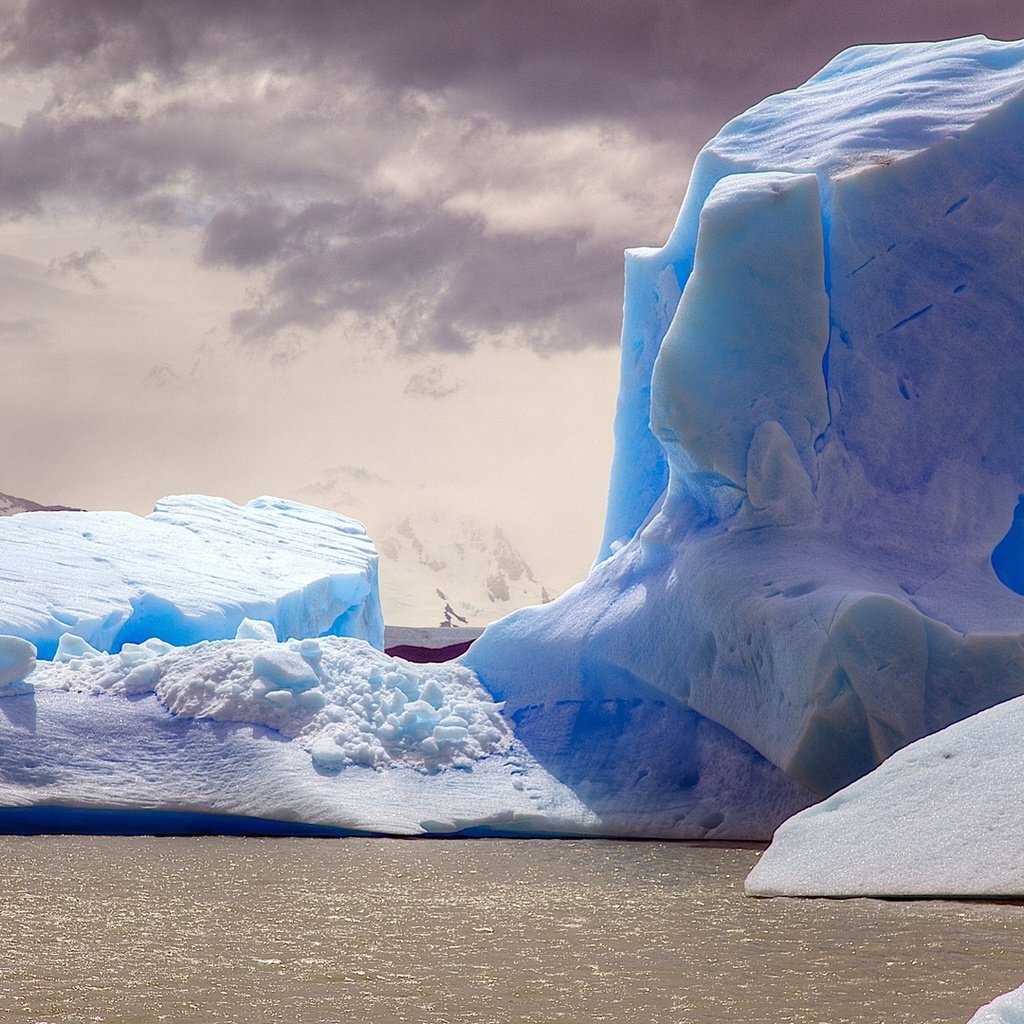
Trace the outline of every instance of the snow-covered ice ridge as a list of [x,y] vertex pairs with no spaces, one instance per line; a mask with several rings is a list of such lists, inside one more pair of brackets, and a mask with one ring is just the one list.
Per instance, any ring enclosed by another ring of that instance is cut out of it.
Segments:
[[[117,655],[94,650],[78,637],[63,636],[52,663],[37,663],[32,672],[0,690],[1,696],[60,691],[124,698],[151,694],[176,718],[261,726],[290,739],[309,753],[314,767],[323,772],[337,771],[350,765],[404,767],[427,773],[451,766],[467,768],[487,754],[508,748],[511,730],[500,710],[469,670],[459,665],[438,665],[425,669],[386,656],[361,640],[334,637],[277,642],[272,624],[243,620],[237,639],[206,642],[180,649],[157,639],[123,646]],[[0,674],[3,670],[5,649],[13,646],[12,639],[0,638]]]
[[[577,776],[557,777],[545,768],[544,757],[515,736],[514,725],[469,669],[459,664],[418,665],[384,655],[359,639],[333,637],[276,642],[271,624],[243,620],[237,639],[176,648],[156,639],[123,646],[117,655],[93,650],[78,637],[62,636],[53,662],[37,662],[32,646],[20,638],[0,637],[0,831],[89,831],[97,824],[96,811],[117,810],[116,831],[239,830],[266,830],[290,833],[307,826],[352,832],[401,834],[654,835],[679,831],[665,824],[666,792],[679,796],[678,767],[660,774],[663,749],[583,751]],[[800,805],[791,792],[784,803],[770,765],[751,765],[740,743],[714,732],[685,731],[706,769],[701,779],[689,778],[682,800],[694,820],[687,834],[698,836],[726,822],[725,834],[759,834]],[[622,785],[614,758],[626,753],[634,775],[650,762],[656,785]],[[748,784],[741,790],[721,792],[723,781],[741,773]],[[669,711],[664,724],[666,739],[680,728],[679,718]]]
[[1024,173],[1024,44],[974,38],[936,43],[853,47],[796,90],[770,97],[727,125],[699,154],[676,227],[665,246],[628,254],[620,397],[604,551],[588,579],[552,604],[516,613],[486,630],[466,659],[512,715],[537,717],[555,695],[579,708],[571,724],[548,717],[534,726],[562,758],[571,742],[601,747],[624,732],[646,730],[642,708],[658,698],[744,742],[815,794],[825,796],[869,771],[905,744],[1024,691],[1024,388]]
[[178,645],[232,637],[244,617],[273,622],[280,639],[331,634],[362,637],[378,648],[384,644],[377,580],[377,554],[361,523],[338,514],[277,498],[261,497],[241,506],[221,498],[191,495],[164,498],[146,518],[123,512],[35,512],[0,518],[3,585],[0,589],[0,632],[31,640],[42,658],[51,658],[62,633],[76,634],[96,649],[110,651],[154,637]]

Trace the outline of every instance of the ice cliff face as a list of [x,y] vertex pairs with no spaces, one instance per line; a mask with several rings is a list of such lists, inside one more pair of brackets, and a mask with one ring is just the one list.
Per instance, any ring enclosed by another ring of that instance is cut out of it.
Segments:
[[361,524],[347,517],[276,498],[258,498],[241,507],[225,499],[193,495],[164,498],[145,519],[125,512],[37,512],[0,518],[3,584],[0,594],[0,632],[31,640],[44,660],[52,657],[63,633],[75,636],[106,652],[155,637],[177,645],[234,637],[243,617],[271,621],[281,639],[329,634],[364,638],[378,648],[383,647],[383,626],[377,590],[377,554]]
[[[589,579],[547,608],[525,610],[490,628],[468,657],[483,679],[533,729],[552,762],[639,730],[650,702],[663,699],[725,729],[816,794],[833,792],[912,740],[1024,691],[1024,387],[1024,45],[976,39],[847,50],[799,89],[769,98],[726,126],[699,155],[677,225],[664,248],[628,253],[622,379],[604,549]],[[530,709],[549,706],[558,693],[564,713],[542,722]]]

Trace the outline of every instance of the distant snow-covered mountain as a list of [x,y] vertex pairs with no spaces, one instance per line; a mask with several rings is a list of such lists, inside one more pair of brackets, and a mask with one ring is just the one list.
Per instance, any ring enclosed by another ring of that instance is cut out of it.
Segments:
[[[469,517],[436,511],[399,519],[371,538],[380,553],[380,594],[386,623],[431,627],[480,627],[523,606],[547,603],[555,596],[535,576],[519,550],[511,543],[500,525],[483,525]],[[0,493],[0,516],[39,511],[82,511],[73,507],[44,505],[27,499]]]
[[433,624],[447,626],[483,625],[521,606],[550,602],[553,596],[535,576],[519,551],[510,542],[500,526],[484,527],[466,517],[434,513],[415,518],[403,517],[373,539],[380,554],[381,593],[386,621],[396,623]]
[[27,499],[0,493],[0,516],[8,516],[23,512],[46,511],[81,511],[81,509],[57,505],[44,505]]

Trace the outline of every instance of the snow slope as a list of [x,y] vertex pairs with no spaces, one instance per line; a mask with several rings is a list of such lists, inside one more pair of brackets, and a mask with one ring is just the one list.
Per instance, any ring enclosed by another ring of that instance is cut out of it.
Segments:
[[119,512],[37,512],[0,518],[0,545],[4,586],[0,590],[0,633],[20,636],[34,643],[43,658],[51,657],[63,632],[73,633],[97,648],[117,651],[122,644],[154,637],[178,644],[232,636],[245,616],[273,622],[281,639],[330,633],[363,637],[378,647],[383,646],[383,627],[377,594],[377,555],[361,524],[345,517],[282,499],[258,498],[241,507],[218,497],[182,496],[163,499],[146,518]]
[[387,622],[450,627],[481,627],[516,608],[550,601],[547,589],[535,577],[529,565],[500,526],[486,527],[464,515],[424,513],[399,519],[373,538],[380,553],[382,595]]

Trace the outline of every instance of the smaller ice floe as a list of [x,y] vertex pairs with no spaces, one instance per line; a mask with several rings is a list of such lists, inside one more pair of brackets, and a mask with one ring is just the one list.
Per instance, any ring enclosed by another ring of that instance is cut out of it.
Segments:
[[458,665],[417,666],[386,656],[361,640],[335,637],[275,642],[271,624],[247,621],[239,629],[240,638],[176,648],[154,638],[139,644],[125,644],[117,655],[97,651],[76,636],[61,637],[53,664],[40,664],[31,678],[36,690],[66,690],[131,697],[152,693],[174,717],[267,727],[287,737],[309,752],[316,769],[330,773],[354,764],[379,769],[401,766],[429,774],[447,768],[468,768],[487,755],[509,749],[512,733],[500,709],[469,669]]
[[754,896],[1024,897],[1024,861],[1021,857],[1021,839],[1024,829],[1024,701],[1023,696],[991,708],[902,749],[868,775],[784,823],[746,881],[746,892]]
[[328,635],[355,636],[383,648],[383,622],[379,604],[376,551],[361,523],[338,514],[282,499],[262,497],[240,506],[221,498],[191,495],[161,499],[152,514],[143,518],[123,512],[36,512],[0,518],[0,632],[31,640],[43,660],[51,658],[62,633],[76,634],[94,648],[110,651],[154,637],[182,646],[204,640],[232,638],[245,619],[271,621],[270,639]]
[[991,1002],[980,1008],[967,1024],[1024,1024],[1024,984],[1020,988],[1000,996]]

